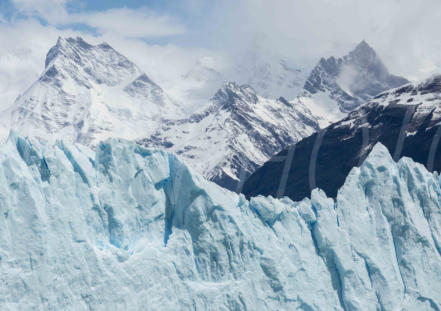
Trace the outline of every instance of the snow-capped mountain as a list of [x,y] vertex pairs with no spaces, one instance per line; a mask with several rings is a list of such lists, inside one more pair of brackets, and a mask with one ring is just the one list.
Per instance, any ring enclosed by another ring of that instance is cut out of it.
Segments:
[[329,125],[330,122],[337,121],[342,118],[348,113],[371,99],[375,96],[384,91],[401,86],[409,82],[404,78],[390,74],[388,70],[376,53],[364,40],[355,49],[348,54],[340,58],[331,57],[327,59],[322,58],[317,65],[312,71],[309,77],[304,84],[304,88],[299,97],[295,99],[295,102],[302,102],[310,108],[317,116],[321,117],[321,125]]
[[339,188],[344,182],[348,173],[352,168],[361,164],[366,156],[377,142],[384,144],[396,160],[403,156],[411,157],[415,161],[423,164],[431,171],[441,171],[441,146],[439,142],[441,135],[441,75],[437,75],[419,83],[409,84],[380,94],[371,101],[352,112],[344,119],[297,143],[293,148],[284,150],[276,156],[277,161],[269,161],[255,172],[244,184],[244,193],[250,196],[271,194],[276,196],[281,191],[278,187],[282,176],[286,176],[287,162],[279,159],[285,159],[291,150],[295,149],[293,158],[289,157],[289,171],[286,190],[282,194],[286,195],[295,200],[299,200],[310,195],[312,189],[318,187],[326,192],[330,196],[335,197]]
[[[39,79],[17,99],[10,111],[10,117],[6,113],[0,124],[11,121],[11,127],[21,134],[50,140],[63,139],[94,146],[101,140],[110,137],[133,139],[144,145],[162,148],[179,155],[192,167],[209,179],[229,189],[239,189],[241,181],[276,153],[317,131],[324,115],[318,112],[314,96],[321,96],[326,93],[339,110],[346,112],[385,87],[401,83],[403,79],[390,75],[373,50],[364,42],[342,59],[322,60],[305,84],[304,95],[289,103],[282,97],[276,100],[266,98],[248,86],[230,83],[218,91],[212,99],[197,112],[189,116],[167,94],[133,63],[106,44],[92,45],[79,38],[60,38],[57,43],[47,54],[45,70]],[[250,57],[235,69],[243,72],[242,78],[246,78],[266,95],[284,90],[291,94],[298,85],[302,72],[270,57],[266,59],[257,52],[255,57]],[[206,59],[188,75],[202,83],[215,83],[226,76],[219,73],[216,62],[211,59]],[[351,93],[350,99],[339,95]]]
[[[133,63],[106,44],[92,45],[79,38],[59,38],[57,44],[48,52],[45,64],[45,70],[39,79],[17,99],[8,115],[4,116],[0,123],[10,122],[11,128],[23,135],[53,141],[61,138],[68,141],[78,142],[93,147],[101,140],[110,137],[134,139],[145,145],[163,148],[180,155],[193,167],[210,179],[230,189],[236,189],[238,181],[246,177],[275,153],[318,130],[317,120],[303,104],[293,105],[284,99],[272,100],[259,96],[252,88],[231,83],[219,90],[211,100],[207,100],[198,112],[188,115],[156,84]],[[215,83],[222,76],[214,69],[216,65],[213,60],[207,59],[188,75],[202,83]]]
[[108,137],[136,138],[150,134],[164,118],[181,115],[180,108],[167,94],[133,63],[105,43],[93,46],[80,38],[59,38],[56,45],[48,52],[43,73],[35,83],[17,99],[11,109],[11,127],[22,134],[47,139],[61,138],[90,145]]
[[276,100],[266,99],[258,95],[250,86],[228,83],[215,94],[207,107],[187,118],[165,122],[151,137],[138,141],[144,146],[164,148],[169,151],[179,155],[192,167],[209,179],[231,190],[236,189],[241,181],[273,155],[287,146],[296,142],[302,138],[310,135],[319,129],[317,120],[305,106],[301,104],[294,105],[283,98]]
[[244,196],[223,189],[201,177],[169,154],[145,149],[134,143],[122,140],[112,140],[99,144],[95,151],[83,146],[60,142],[53,146],[12,135],[7,143],[0,145],[0,310],[275,310],[352,310],[356,311],[437,310],[441,309],[441,198],[440,177],[407,158],[395,163],[384,146],[376,146],[363,165],[350,172],[335,201],[326,197],[323,191],[314,190],[311,198],[296,203],[286,198],[282,200],[260,197],[247,201]]

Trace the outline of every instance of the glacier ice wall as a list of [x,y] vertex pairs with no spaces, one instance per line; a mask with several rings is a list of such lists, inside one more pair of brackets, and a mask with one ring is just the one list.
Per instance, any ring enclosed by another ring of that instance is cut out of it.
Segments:
[[173,156],[158,150],[148,150],[125,140],[110,140],[100,144],[94,152],[84,147],[60,142],[53,146],[28,140],[12,134],[7,142],[0,146],[0,310],[441,310],[441,189],[438,175],[427,172],[424,167],[405,158],[396,164],[383,146],[377,145],[363,165],[352,170],[334,202],[321,191],[315,190],[311,198],[296,203],[290,200],[256,197],[248,201],[242,196],[225,190],[195,174]]

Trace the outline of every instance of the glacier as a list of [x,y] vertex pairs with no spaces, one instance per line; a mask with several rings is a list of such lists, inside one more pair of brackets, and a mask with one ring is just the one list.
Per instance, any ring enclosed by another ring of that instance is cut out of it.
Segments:
[[99,144],[94,151],[81,145],[59,141],[55,144],[41,142],[11,133],[8,140],[0,146],[0,310],[441,310],[441,198],[440,177],[406,157],[395,163],[384,146],[377,144],[361,166],[353,169],[334,200],[318,189],[314,190],[310,199],[294,202],[287,198],[257,197],[246,200],[244,196],[228,191],[205,179],[187,167],[174,156],[163,151],[145,149],[133,142],[120,139],[110,139]]

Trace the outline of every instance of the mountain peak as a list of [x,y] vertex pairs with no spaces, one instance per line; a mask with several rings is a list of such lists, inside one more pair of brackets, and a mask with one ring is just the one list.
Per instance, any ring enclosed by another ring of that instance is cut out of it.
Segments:
[[354,51],[357,50],[362,50],[360,51],[365,50],[374,51],[374,50],[364,39],[355,47]]
[[226,89],[230,90],[234,92],[241,92],[245,91],[253,93],[257,93],[256,92],[249,84],[239,84],[235,82],[229,82],[225,84],[223,88]]
[[67,58],[73,59],[76,63],[81,63],[79,57],[80,56],[85,54],[90,53],[95,49],[95,52],[100,51],[103,53],[107,53],[120,54],[112,48],[108,43],[104,42],[97,45],[93,45],[87,42],[81,37],[58,37],[56,44],[50,49],[46,56],[45,64],[45,68],[48,68],[53,61],[59,57],[63,56]]
[[348,55],[344,56],[344,59],[350,62],[356,63],[363,67],[367,67],[373,64],[377,67],[382,67],[381,69],[387,71],[386,67],[382,63],[374,49],[364,40],[358,44],[355,49],[348,53]]
[[59,37],[57,41],[57,46],[68,46],[66,45],[73,46],[78,46],[84,48],[90,48],[93,46],[92,45],[88,43],[81,37],[66,37],[68,38]]
[[234,105],[240,102],[244,101],[250,103],[256,103],[258,100],[255,90],[251,86],[247,85],[240,85],[234,82],[228,82],[220,89],[215,94],[212,99],[216,102],[222,103],[224,106],[227,102],[229,106]]
[[[75,38],[71,37],[67,38],[59,37],[55,46],[52,47],[47,54],[45,64],[46,71],[43,78],[48,81],[58,77],[71,77],[77,84],[81,84],[89,88],[91,87],[91,82],[113,86],[126,80],[140,76],[142,72],[135,64],[119,53],[106,43],[95,45],[90,44],[80,37]],[[59,73],[60,75],[54,74]]]
[[87,50],[93,48],[93,45],[86,42],[83,38],[79,37],[74,38],[72,37],[65,38],[63,37],[58,37],[56,45],[52,47],[49,51],[46,56],[45,64],[45,68],[49,67],[53,60],[62,55],[68,56],[67,55],[71,49],[82,49]]
[[363,39],[353,50],[346,55],[340,58],[330,57],[326,59],[322,58],[317,65],[312,71],[304,86],[303,96],[311,98],[315,98],[309,104],[310,109],[316,110],[324,120],[329,120],[332,114],[332,122],[342,117],[341,113],[345,113],[349,112],[386,90],[398,87],[408,83],[407,79],[390,74],[388,70],[372,47]]

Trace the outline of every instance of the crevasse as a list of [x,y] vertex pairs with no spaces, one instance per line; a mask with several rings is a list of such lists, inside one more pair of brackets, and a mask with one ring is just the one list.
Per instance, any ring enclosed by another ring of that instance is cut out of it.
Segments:
[[441,189],[438,175],[427,172],[424,167],[405,158],[395,163],[383,145],[377,145],[361,167],[352,170],[335,201],[326,197],[325,192],[314,190],[311,198],[298,202],[262,197],[247,199],[205,180],[171,155],[158,150],[148,150],[125,140],[109,140],[101,144],[93,151],[80,145],[59,142],[53,145],[32,141],[12,133],[7,142],[0,146],[0,310],[439,310],[441,306]]

